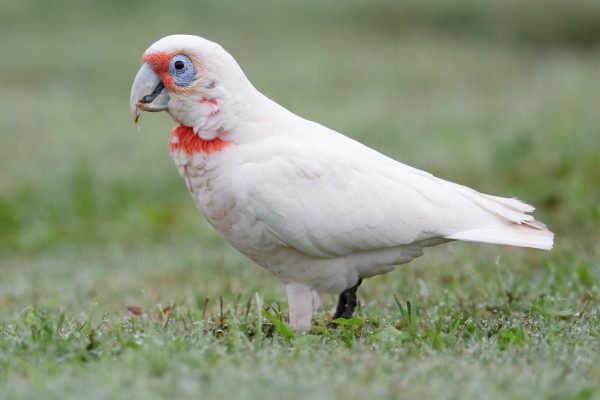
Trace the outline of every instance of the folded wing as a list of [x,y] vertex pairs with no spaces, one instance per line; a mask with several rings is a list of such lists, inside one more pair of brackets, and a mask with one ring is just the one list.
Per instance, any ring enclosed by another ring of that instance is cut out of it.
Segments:
[[243,176],[249,209],[253,209],[259,222],[278,244],[295,248],[316,257],[337,257],[357,252],[388,248],[421,241],[425,244],[436,243],[435,238],[452,239],[550,249],[554,235],[528,213],[534,208],[517,200],[481,194],[469,188],[439,179],[427,173],[402,164],[340,135],[342,139],[334,137],[330,146],[312,146],[309,141],[285,141],[262,144],[270,147],[254,161],[245,164]]

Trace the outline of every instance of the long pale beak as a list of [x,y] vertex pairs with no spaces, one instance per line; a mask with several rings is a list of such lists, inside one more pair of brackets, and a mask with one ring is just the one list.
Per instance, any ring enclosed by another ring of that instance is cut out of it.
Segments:
[[139,115],[139,110],[153,112],[157,112],[167,110],[170,99],[163,83],[158,76],[150,67],[147,63],[143,63],[134,80],[131,91],[130,100],[130,109],[132,117],[137,126]]

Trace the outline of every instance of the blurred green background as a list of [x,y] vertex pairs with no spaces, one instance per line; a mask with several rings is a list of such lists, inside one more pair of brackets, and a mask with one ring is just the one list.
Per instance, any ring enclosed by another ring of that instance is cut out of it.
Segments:
[[[37,298],[63,305],[96,299],[115,302],[114,309],[120,309],[139,279],[154,273],[161,278],[178,270],[181,277],[164,296],[170,296],[183,281],[190,292],[222,293],[223,287],[209,284],[225,271],[225,287],[233,274],[250,274],[248,290],[276,288],[275,281],[228,248],[197,212],[170,159],[166,143],[173,123],[166,114],[143,114],[141,134],[135,130],[127,108],[130,86],[145,47],[166,34],[194,33],[219,42],[233,54],[258,89],[300,115],[322,123],[406,163],[487,193],[518,197],[538,207],[536,215],[556,232],[556,248],[552,253],[526,252],[532,257],[556,260],[599,256],[600,146],[600,3],[596,1],[542,1],[532,2],[414,1],[248,2],[153,1],[55,2],[7,0],[2,3],[0,34],[2,38],[0,132],[0,265],[5,275],[2,284],[12,288],[16,278],[27,281],[12,297],[1,297],[9,310],[23,306],[24,298]],[[489,261],[488,254],[523,254],[513,249],[475,246],[469,257]],[[103,279],[107,270],[123,275],[124,291],[112,293]],[[74,284],[65,289],[72,297],[47,297],[66,281]],[[140,287],[160,289],[164,287],[141,280]],[[432,260],[422,259],[417,265],[429,265]]]
[[[2,273],[0,306],[14,311],[31,302],[77,309],[96,300],[109,310],[122,310],[125,303],[180,300],[189,296],[260,291],[277,300],[283,295],[276,281],[229,248],[197,212],[168,155],[167,142],[173,123],[165,113],[142,115],[142,133],[136,132],[128,110],[129,90],[144,50],[157,39],[172,33],[192,33],[217,41],[232,53],[258,89],[298,114],[320,122],[408,164],[491,194],[517,197],[537,206],[536,216],[556,232],[556,249],[550,253],[483,246],[452,245],[461,251],[456,263],[472,260],[486,264],[499,253],[511,266],[527,256],[524,268],[538,269],[541,262],[598,264],[600,208],[600,78],[600,3],[593,1],[540,1],[523,4],[519,1],[477,2],[464,0],[395,2],[391,1],[216,2],[106,1],[50,2],[5,0],[2,4],[0,35],[2,39],[0,132],[0,266]],[[448,264],[447,248],[435,249],[413,265],[436,276],[437,266]],[[403,287],[396,280],[388,289]]]
[[[151,43],[168,34],[191,33],[219,42],[233,55],[259,90],[299,115],[331,127],[405,163],[487,193],[519,198],[538,207],[535,215],[556,233],[556,248],[549,252],[455,243],[435,249],[402,270],[362,286],[360,295],[376,315],[380,306],[393,304],[392,293],[418,297],[422,305],[434,307],[449,286],[458,305],[468,298],[482,305],[505,292],[482,289],[482,282],[498,282],[491,264],[505,268],[525,297],[558,293],[573,304],[582,304],[597,295],[600,209],[600,2],[596,0],[472,1],[467,0],[275,1],[59,1],[3,0],[0,9],[0,245],[0,326],[16,322],[29,304],[73,313],[127,315],[126,305],[186,304],[193,308],[221,295],[231,303],[259,292],[269,301],[284,301],[284,293],[277,281],[229,248],[197,212],[167,152],[167,139],[173,123],[166,114],[143,114],[140,133],[136,131],[128,111],[129,91],[143,52]],[[325,310],[334,305],[332,299],[325,299]],[[539,292],[526,285],[539,283]]]
[[207,226],[199,219],[169,159],[165,144],[172,123],[166,115],[143,115],[141,135],[134,129],[127,110],[129,87],[145,47],[166,34],[192,33],[217,41],[230,51],[259,89],[294,112],[327,125],[411,165],[489,193],[522,198],[538,207],[538,216],[558,233],[557,239],[594,240],[599,218],[600,71],[600,2],[592,1],[477,2],[464,0],[396,2],[392,1],[218,2],[182,1],[173,3],[156,1],[54,2],[4,0],[1,15],[3,93],[0,110],[0,255],[30,255],[72,248],[113,245],[132,246],[202,236]]

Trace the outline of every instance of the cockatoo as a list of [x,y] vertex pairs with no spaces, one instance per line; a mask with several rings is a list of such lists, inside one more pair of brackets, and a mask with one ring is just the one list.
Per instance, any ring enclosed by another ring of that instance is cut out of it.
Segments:
[[198,209],[231,246],[276,276],[285,285],[288,301],[290,326],[301,333],[310,330],[314,311],[320,304],[320,293],[340,295],[333,319],[351,317],[357,304],[356,290],[363,279],[391,271],[395,265],[407,263],[423,254],[423,248],[454,240],[499,244],[550,250],[553,245],[553,233],[529,214],[535,208],[516,199],[487,195],[403,164],[324,126],[298,116],[266,97],[253,86],[233,57],[218,44],[197,36],[174,35],[161,38],[147,49],[131,90],[130,105],[131,114],[137,124],[140,110],[154,112],[166,110],[178,125],[171,133],[169,145],[171,155]]

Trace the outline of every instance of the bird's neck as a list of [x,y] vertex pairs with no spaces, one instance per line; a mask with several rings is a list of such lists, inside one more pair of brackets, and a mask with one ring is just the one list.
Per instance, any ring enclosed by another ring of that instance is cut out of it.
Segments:
[[184,98],[181,102],[173,102],[169,104],[169,111],[175,120],[182,125],[192,127],[195,134],[205,141],[211,141],[220,136],[224,132],[229,132],[235,129],[240,123],[252,120],[260,106],[263,96],[246,80],[234,90],[220,89],[207,93],[197,92]]
[[[233,143],[241,143],[256,139],[256,135],[264,135],[264,131],[256,128],[265,122],[271,122],[282,115],[289,115],[288,111],[262,94],[247,81],[244,86],[233,92],[226,92],[211,98],[199,95],[189,103],[174,104],[170,111],[174,119],[180,124],[172,131],[170,143],[171,152],[180,150],[189,155],[198,153],[209,154],[219,152]],[[172,109],[179,106],[181,109]]]

